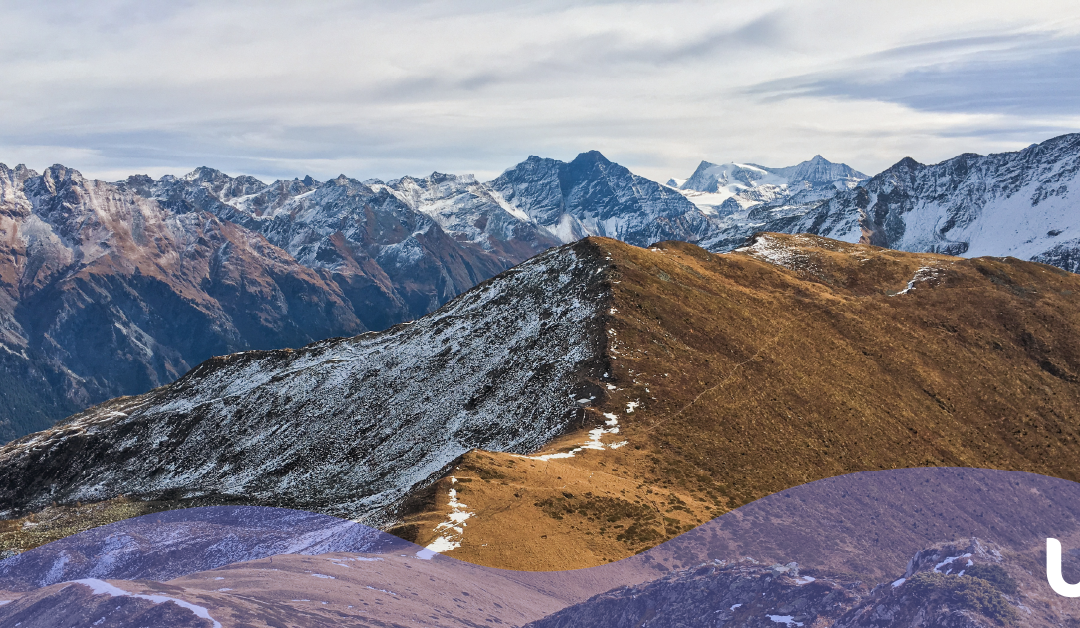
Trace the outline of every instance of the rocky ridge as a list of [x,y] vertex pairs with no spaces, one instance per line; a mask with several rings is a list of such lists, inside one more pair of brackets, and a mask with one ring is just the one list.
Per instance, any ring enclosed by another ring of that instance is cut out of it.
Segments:
[[613,260],[613,298],[608,347],[613,379],[601,412],[619,431],[602,439],[628,443],[618,448],[585,449],[586,433],[562,436],[524,459],[500,452],[469,452],[402,520],[395,532],[425,546],[441,536],[440,527],[464,503],[470,518],[451,555],[482,564],[517,569],[586,567],[637,553],[738,506],[815,479],[868,470],[930,466],[1007,468],[1076,479],[1065,451],[1075,451],[1076,428],[1067,419],[1080,405],[1080,348],[1069,330],[1080,324],[1076,301],[1080,277],[1051,267],[1017,260],[972,260],[929,254],[912,254],[806,236],[764,234],[735,254],[715,255],[687,243],[667,242],[645,250],[602,239]]
[[[79,199],[67,198],[68,188],[36,184],[41,174],[3,167],[5,210],[13,222],[0,235],[14,248],[0,265],[6,288],[0,299],[0,423],[0,441],[46,426],[57,418],[117,394],[135,394],[170,381],[205,357],[244,349],[295,346],[320,338],[385,328],[424,315],[470,287],[557,244],[592,235],[609,236],[640,246],[667,239],[694,242],[713,252],[733,251],[757,231],[815,234],[850,242],[860,241],[909,251],[975,255],[1013,255],[1076,270],[1080,247],[1071,234],[1069,186],[1077,171],[1077,135],[1064,135],[1017,153],[986,156],[964,155],[931,167],[907,159],[873,178],[819,156],[790,168],[703,162],[691,178],[672,188],[645,179],[591,151],[568,162],[531,156],[490,182],[444,173],[382,181],[292,179],[268,183],[203,167],[183,177],[134,176],[115,184],[74,179]],[[78,217],[111,212],[105,205],[118,203],[132,220],[53,223],[62,214],[47,208],[68,203]],[[165,221],[189,243],[167,244],[143,237],[143,226]],[[172,261],[180,249],[211,262]],[[161,310],[185,312],[183,321],[164,320]],[[61,181],[70,170],[56,165],[47,177]],[[60,240],[38,237],[44,223]],[[210,328],[208,334],[189,334],[194,325]]]
[[906,253],[806,236],[765,234],[735,254],[716,255],[690,244],[670,241],[645,250],[608,239],[591,238],[548,252],[473,289],[431,315],[384,332],[320,342],[296,351],[248,352],[207,361],[179,381],[142,396],[116,399],[0,449],[0,507],[8,519],[39,511],[55,501],[60,509],[121,496],[157,501],[281,505],[355,517],[480,564],[521,569],[586,567],[637,553],[747,502],[814,479],[866,470],[929,466],[971,466],[1020,470],[1074,479],[1076,470],[1068,464],[1080,441],[1069,418],[1080,405],[1078,275],[1030,262]]
[[135,182],[122,183],[179,214],[193,210],[207,211],[265,236],[305,266],[326,271],[353,305],[356,314],[368,328],[377,330],[426,314],[472,286],[555,245],[561,243],[468,176],[461,177],[436,173],[421,179],[407,177],[390,182],[353,180],[343,176],[324,182],[306,179],[265,184],[249,177],[232,178],[211,168],[199,168],[185,177]]
[[550,252],[478,286],[431,315],[383,332],[317,342],[298,350],[248,351],[205,361],[175,383],[139,396],[118,398],[74,416],[52,428],[0,448],[0,503],[7,516],[56,502],[99,501],[124,495],[161,500],[212,496],[220,503],[236,502],[287,506],[338,515],[379,524],[391,519],[393,508],[408,492],[437,478],[457,457],[474,448],[526,453],[568,430],[586,425],[587,407],[603,400],[607,375],[604,322],[610,295],[604,252],[591,241],[583,241]]

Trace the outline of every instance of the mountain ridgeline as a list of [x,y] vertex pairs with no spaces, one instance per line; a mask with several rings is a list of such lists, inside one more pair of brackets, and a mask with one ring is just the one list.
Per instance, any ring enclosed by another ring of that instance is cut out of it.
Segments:
[[476,447],[525,453],[582,424],[584,406],[604,397],[603,316],[611,296],[599,248],[585,241],[541,256],[476,287],[433,314],[386,331],[315,343],[298,350],[250,351],[208,360],[174,383],[140,396],[114,399],[75,416],[53,428],[8,444],[1,466],[0,492],[5,514],[42,508],[53,502],[100,501],[130,494],[158,500],[200,496],[217,503],[271,504],[322,512],[382,524],[392,520],[392,508],[414,487],[427,485],[464,453]]
[[590,236],[611,237],[639,247],[666,240],[693,242],[714,253],[737,249],[757,232],[806,233],[914,252],[1017,257],[1080,271],[1080,219],[1070,195],[1080,171],[1080,135],[1064,135],[1017,152],[986,156],[964,155],[929,167],[907,158],[873,178],[819,156],[787,168],[703,161],[688,179],[663,185],[636,175],[593,150],[567,162],[533,156],[486,183],[469,176],[434,173],[427,177],[360,181],[342,176],[324,182],[306,178],[265,183],[249,176],[232,177],[206,167],[182,177],[133,176],[116,183],[89,180],[67,167],[53,166],[42,173],[0,165],[0,418],[0,442],[45,428],[56,420],[114,396],[139,394],[174,380],[204,359],[238,351],[295,347],[321,339],[380,330],[425,315],[471,287],[550,248]]

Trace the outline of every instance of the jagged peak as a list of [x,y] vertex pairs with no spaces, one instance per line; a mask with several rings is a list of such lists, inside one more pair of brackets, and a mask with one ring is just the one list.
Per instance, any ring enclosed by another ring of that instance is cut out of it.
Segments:
[[[368,184],[349,177],[344,174],[340,174],[336,177],[328,180],[322,184],[320,184],[320,188],[324,186],[342,187],[352,190],[360,190],[365,194],[374,192]],[[392,186],[397,180],[386,183]]]
[[195,181],[209,181],[220,178],[224,178],[229,179],[230,177],[219,170],[206,166],[200,166],[180,178],[181,180],[194,182]]
[[61,164],[55,164],[45,169],[41,175],[44,180],[49,183],[62,183],[68,181],[83,181],[84,177],[78,170],[67,167]]
[[888,169],[885,172],[891,172],[899,170],[912,170],[924,168],[925,165],[915,160],[910,156],[906,156]]
[[570,163],[575,164],[589,164],[587,163],[609,165],[613,163],[597,150],[591,150],[580,154]]
[[524,172],[561,167],[566,162],[552,158],[530,155],[527,158],[503,171],[500,175],[493,180],[492,183],[508,177],[512,178],[514,174]]
[[35,171],[26,167],[25,164],[19,164],[13,168],[8,167],[5,163],[0,163],[0,173],[9,173],[17,179],[24,180],[27,178],[39,176]]
[[434,183],[441,183],[447,181],[458,181],[466,183],[471,183],[476,181],[475,176],[471,174],[465,174],[459,175],[437,172],[439,171],[433,171],[431,175],[427,179]]
[[240,175],[233,177],[219,170],[206,166],[201,166],[180,178],[182,181],[197,183],[224,183],[226,184],[237,183],[247,188],[265,186],[268,184],[250,175]]

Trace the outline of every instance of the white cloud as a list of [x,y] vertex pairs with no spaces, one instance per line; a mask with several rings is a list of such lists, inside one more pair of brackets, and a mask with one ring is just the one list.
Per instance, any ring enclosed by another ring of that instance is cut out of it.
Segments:
[[593,148],[649,177],[686,176],[701,158],[789,165],[817,153],[874,173],[908,154],[927,163],[967,151],[1011,150],[1077,127],[1077,118],[1067,107],[1049,108],[999,96],[1000,108],[980,95],[977,106],[965,106],[990,67],[999,81],[1057,63],[1059,71],[1080,47],[1080,9],[1071,2],[773,2],[535,2],[531,3],[317,2],[308,3],[114,2],[1,5],[0,53],[5,61],[0,103],[0,161],[38,167],[62,160],[92,176],[116,178],[116,173],[183,171],[202,164],[263,177],[337,175],[390,177],[436,170],[493,176],[531,153],[568,159]]

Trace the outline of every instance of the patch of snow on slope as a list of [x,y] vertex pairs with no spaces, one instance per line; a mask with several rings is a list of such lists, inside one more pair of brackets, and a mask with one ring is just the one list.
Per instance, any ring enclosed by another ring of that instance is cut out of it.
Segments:
[[[448,516],[448,521],[442,522],[434,530],[443,532],[438,538],[416,554],[418,558],[428,560],[438,553],[443,553],[460,547],[467,520],[473,517],[475,513],[467,511],[468,506],[458,501],[456,491],[452,486],[449,490],[449,506],[451,511]],[[458,483],[456,477],[451,477],[451,485]]]
[[919,283],[937,279],[941,273],[941,269],[927,266],[919,268],[915,273],[912,279],[908,283],[906,288],[891,296],[897,296],[909,293],[915,290],[917,284]]
[[73,583],[89,587],[95,595],[107,594],[113,597],[130,597],[148,600],[155,604],[171,602],[192,612],[197,616],[212,622],[215,628],[221,628],[221,624],[210,615],[207,609],[176,598],[158,595],[133,594],[102,580],[89,578],[71,581]]
[[561,459],[572,458],[579,452],[586,450],[604,451],[606,449],[617,449],[627,444],[626,440],[615,443],[604,445],[603,436],[610,434],[618,434],[620,430],[618,424],[618,416],[612,413],[604,413],[606,427],[599,427],[589,431],[589,440],[568,452],[562,452],[551,454],[545,454],[537,456],[520,456],[533,460],[548,461],[554,459]]

